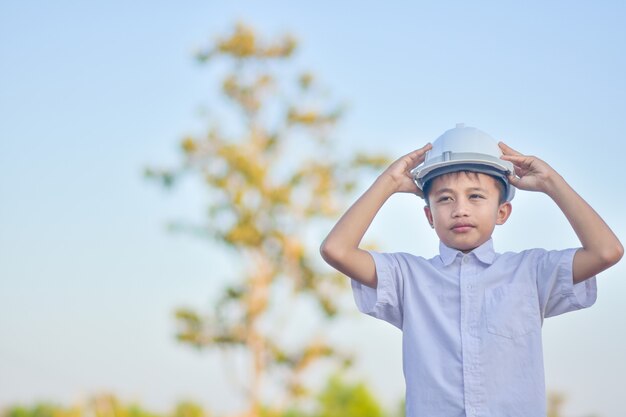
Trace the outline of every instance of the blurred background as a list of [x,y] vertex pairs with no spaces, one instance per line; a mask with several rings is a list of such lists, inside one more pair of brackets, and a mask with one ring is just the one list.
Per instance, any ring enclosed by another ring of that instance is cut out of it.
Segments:
[[[626,149],[622,125],[626,109],[625,4],[617,1],[579,2],[460,2],[311,2],[88,2],[58,1],[0,2],[0,411],[6,415],[114,414],[199,416],[400,416],[404,391],[399,330],[357,312],[345,277],[339,277],[318,258],[318,245],[345,209],[369,186],[389,161],[419,147],[461,122],[479,128],[519,150],[546,159],[599,213],[625,243],[624,188],[619,174]],[[552,416],[623,416],[622,376],[626,373],[625,267],[623,262],[598,276],[599,297],[595,306],[544,322],[544,356]],[[498,252],[536,247],[555,249],[579,246],[575,235],[555,205],[545,195],[518,192],[512,217],[493,237]],[[429,257],[437,254],[437,240],[421,213],[423,204],[415,195],[395,195],[383,207],[366,236],[366,244],[384,251],[405,251]]]

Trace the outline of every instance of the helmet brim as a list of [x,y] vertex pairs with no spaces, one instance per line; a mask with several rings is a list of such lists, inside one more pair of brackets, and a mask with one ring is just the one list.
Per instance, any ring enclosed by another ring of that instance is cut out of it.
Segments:
[[[472,159],[459,160],[450,160],[432,164],[425,169],[418,171],[414,169],[413,176],[416,184],[422,191],[426,183],[439,176],[449,173],[463,171],[475,172],[490,175],[499,179],[505,184],[506,201],[511,201],[515,194],[515,187],[508,181],[508,176],[511,172],[506,165],[496,162],[487,162],[484,158],[480,160]],[[504,163],[509,161],[501,161]]]

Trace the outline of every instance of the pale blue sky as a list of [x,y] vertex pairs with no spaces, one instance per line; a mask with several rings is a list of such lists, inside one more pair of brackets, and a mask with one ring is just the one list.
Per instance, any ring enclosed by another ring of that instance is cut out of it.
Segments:
[[[552,164],[604,217],[624,243],[626,236],[624,187],[619,176],[626,147],[622,134],[626,108],[626,6],[620,1],[436,2],[276,2],[153,2],[7,1],[0,3],[0,357],[0,406],[43,399],[73,402],[106,389],[158,409],[167,409],[178,399],[188,396],[222,411],[234,408],[236,400],[222,380],[218,356],[197,354],[173,341],[172,309],[181,305],[203,306],[229,273],[224,256],[205,242],[166,233],[163,225],[170,219],[200,217],[206,200],[191,183],[169,193],[141,179],[145,165],[176,163],[178,138],[187,133],[203,131],[197,112],[215,86],[207,71],[193,63],[191,52],[242,19],[268,35],[292,31],[301,41],[293,67],[313,70],[336,98],[349,103],[349,111],[336,136],[344,150],[367,148],[399,156],[433,139],[459,121],[480,128],[523,152],[534,153]],[[626,291],[624,262],[599,277],[599,299],[591,309],[546,321],[544,328],[547,386],[567,393],[571,417],[596,412],[606,417],[623,415],[622,376],[626,374],[626,307],[621,298]],[[350,319],[350,346],[360,353],[359,372],[389,405],[395,405],[403,391],[399,333],[389,325],[356,315]],[[578,243],[560,212],[545,196],[519,192],[515,199],[513,218],[494,235],[497,251],[518,250],[530,247],[564,248]],[[437,241],[421,215],[421,204],[410,196],[396,196],[382,209],[369,234],[385,250],[435,254]]]

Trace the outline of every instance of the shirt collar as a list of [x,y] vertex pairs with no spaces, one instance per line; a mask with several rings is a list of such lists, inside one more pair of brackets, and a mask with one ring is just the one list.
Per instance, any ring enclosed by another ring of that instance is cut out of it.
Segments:
[[[493,242],[491,238],[480,246],[471,251],[478,260],[486,264],[490,265],[494,262],[496,255],[493,246]],[[455,259],[459,255],[464,256],[463,252],[449,247],[440,241],[439,248],[441,260],[445,266],[449,266]]]

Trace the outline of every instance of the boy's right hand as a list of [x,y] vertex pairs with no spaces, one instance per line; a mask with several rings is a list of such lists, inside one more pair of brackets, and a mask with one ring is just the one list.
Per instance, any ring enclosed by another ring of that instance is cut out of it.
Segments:
[[418,189],[411,176],[410,171],[424,161],[426,152],[433,147],[429,144],[402,157],[392,163],[348,210],[340,219],[330,232],[320,247],[321,255],[326,262],[342,273],[366,286],[377,289],[378,281],[375,262],[371,254],[359,247],[362,238],[379,210],[392,193],[399,192],[410,192],[422,196],[421,190]]
[[401,157],[390,165],[380,176],[387,176],[392,179],[392,183],[395,184],[396,188],[393,192],[403,192],[416,194],[423,199],[423,191],[419,189],[415,183],[410,171],[416,167],[424,161],[426,152],[432,148],[432,144],[428,143],[425,146]]

